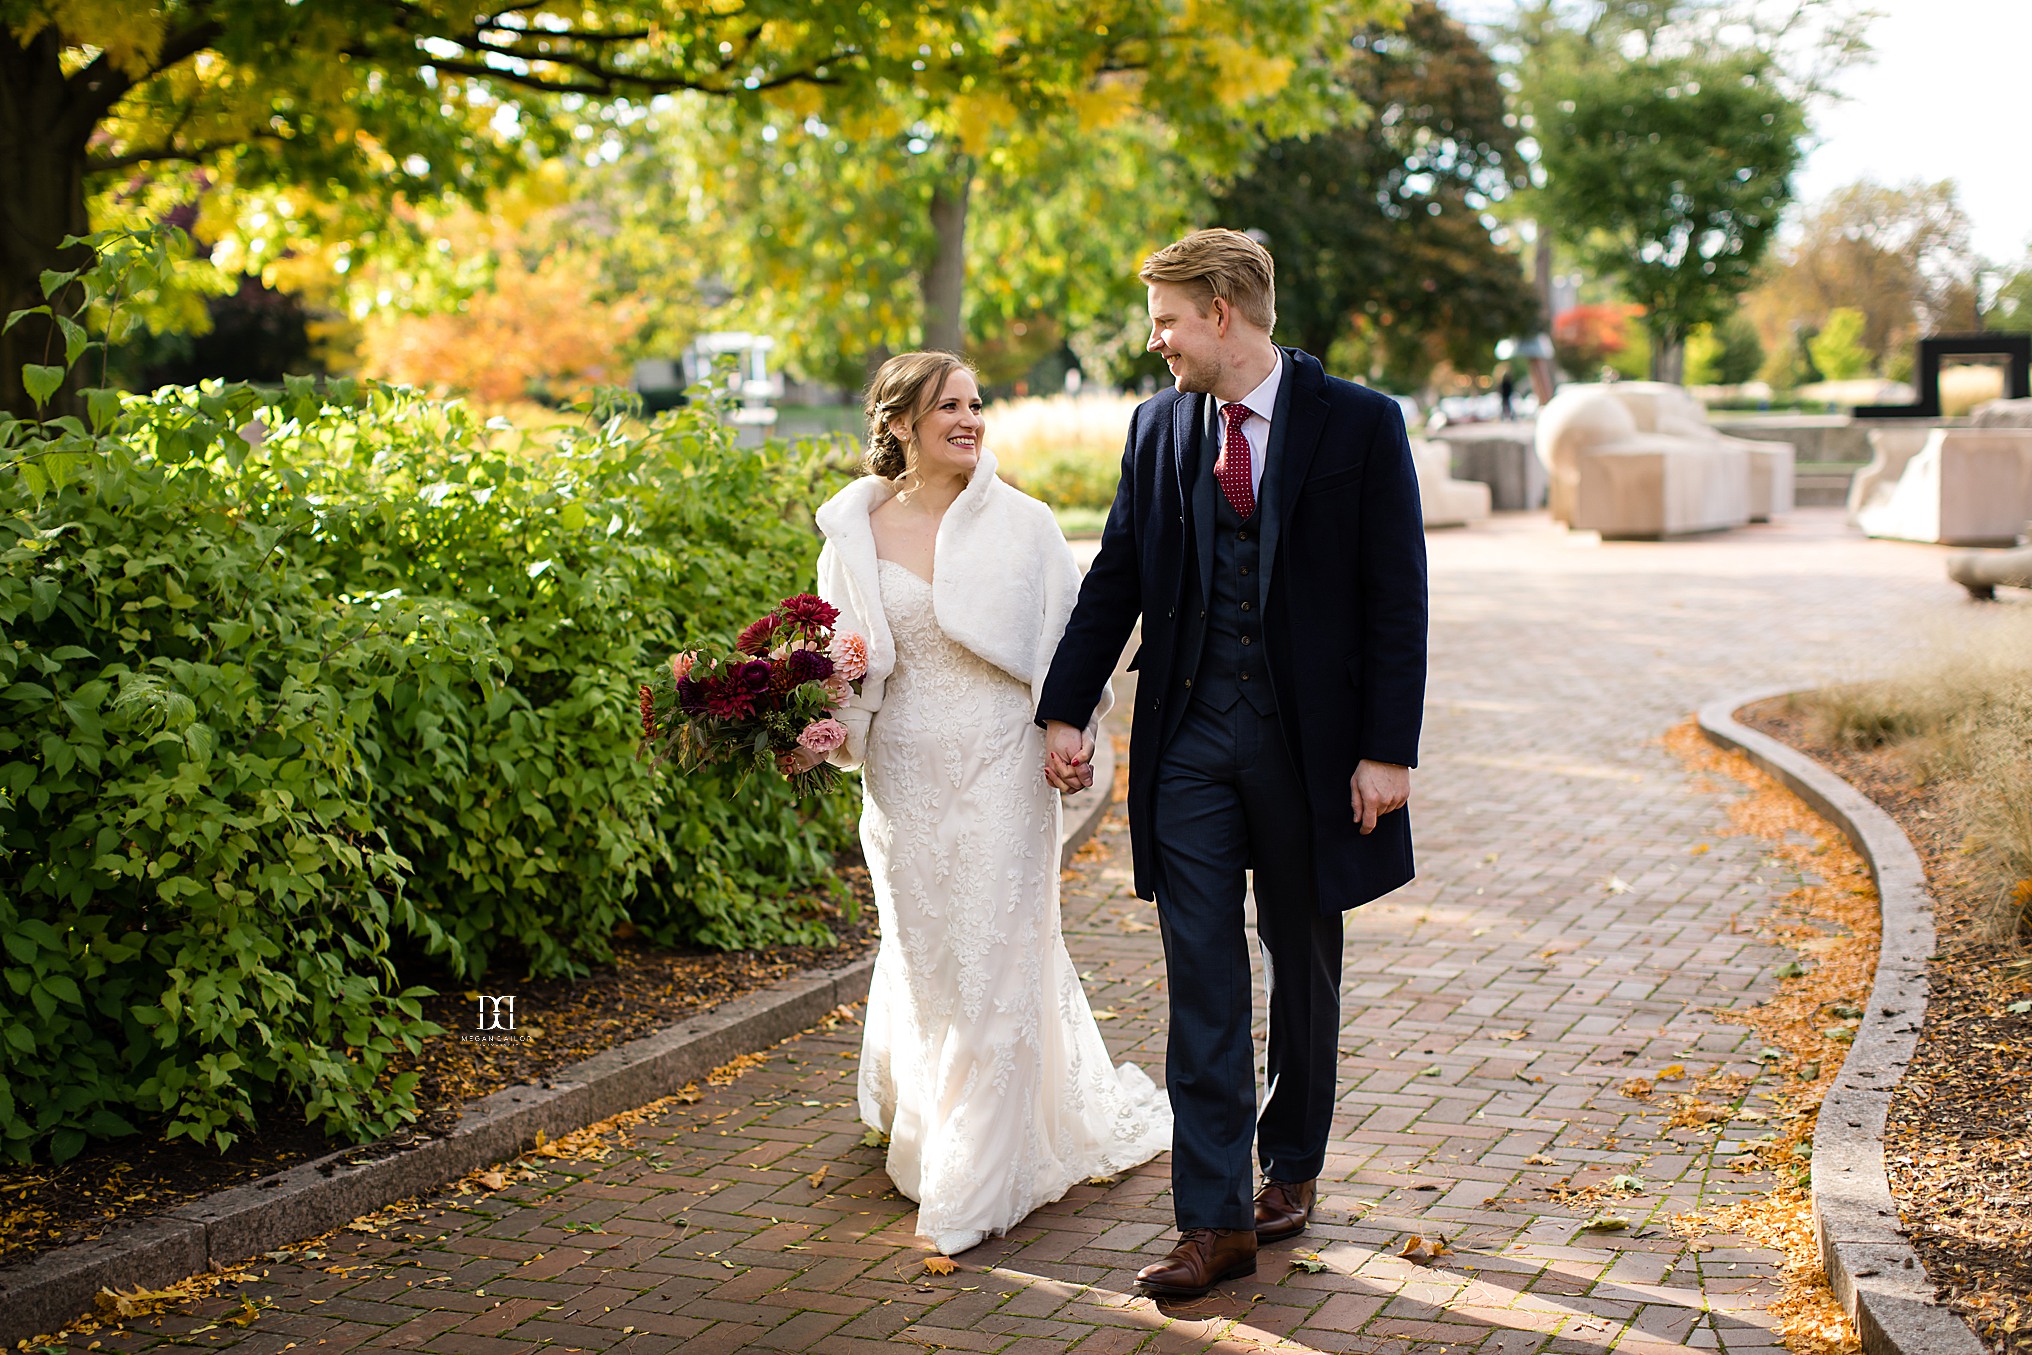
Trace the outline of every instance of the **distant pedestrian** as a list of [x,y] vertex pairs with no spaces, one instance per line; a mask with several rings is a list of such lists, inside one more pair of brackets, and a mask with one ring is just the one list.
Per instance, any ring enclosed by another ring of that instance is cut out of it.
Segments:
[[1500,420],[1507,422],[1514,418],[1513,407],[1513,399],[1515,388],[1515,377],[1512,368],[1506,365],[1502,370],[1499,383],[1500,409]]

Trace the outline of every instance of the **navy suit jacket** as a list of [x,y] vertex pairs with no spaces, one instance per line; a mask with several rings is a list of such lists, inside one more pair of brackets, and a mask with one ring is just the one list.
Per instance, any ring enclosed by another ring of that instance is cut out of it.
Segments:
[[[1418,488],[1402,412],[1393,399],[1325,374],[1317,360],[1297,349],[1283,349],[1287,364],[1263,472],[1261,605],[1267,660],[1285,741],[1305,787],[1321,908],[1336,912],[1368,902],[1408,882],[1414,874],[1408,809],[1382,816],[1372,834],[1363,837],[1352,812],[1350,780],[1359,759],[1416,765],[1426,674],[1426,567]],[[1140,615],[1143,643],[1131,665],[1140,673],[1131,736],[1129,805],[1137,894],[1155,898],[1162,879],[1154,841],[1153,791],[1159,759],[1183,714],[1185,667],[1197,661],[1198,615],[1211,566],[1212,511],[1205,494],[1195,494],[1209,397],[1172,389],[1141,404],[1132,418],[1119,484],[1102,539],[1041,693],[1037,718],[1084,727]]]

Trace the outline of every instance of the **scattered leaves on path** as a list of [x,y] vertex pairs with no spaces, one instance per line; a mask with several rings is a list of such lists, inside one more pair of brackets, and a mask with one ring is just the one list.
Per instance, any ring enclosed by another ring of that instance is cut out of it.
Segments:
[[[1758,1081],[1770,1089],[1779,1129],[1750,1144],[1733,1165],[1739,1170],[1763,1166],[1781,1182],[1769,1192],[1711,1214],[1680,1215],[1675,1227],[1739,1232],[1784,1254],[1781,1294],[1770,1305],[1782,1338],[1795,1355],[1855,1355],[1861,1344],[1825,1280],[1815,1245],[1805,1164],[1819,1107],[1839,1071],[1846,1045],[1824,1034],[1826,1007],[1867,1000],[1881,927],[1875,888],[1864,862],[1836,829],[1739,752],[1716,749],[1690,720],[1668,733],[1665,744],[1706,781],[1706,789],[1726,794],[1732,781],[1742,792],[1726,805],[1733,834],[1761,838],[1774,865],[1791,871],[1799,883],[1751,925],[1760,936],[1818,961],[1809,968],[1797,958],[1780,967],[1778,992],[1754,1007],[1716,1012],[1717,1019],[1747,1026],[1767,1042],[1753,1057],[1765,1067]],[[1718,1124],[1736,1112],[1678,1097],[1670,1124],[1699,1119]],[[1747,1078],[1727,1084],[1712,1074],[1695,1087],[1739,1097],[1749,1086]]]

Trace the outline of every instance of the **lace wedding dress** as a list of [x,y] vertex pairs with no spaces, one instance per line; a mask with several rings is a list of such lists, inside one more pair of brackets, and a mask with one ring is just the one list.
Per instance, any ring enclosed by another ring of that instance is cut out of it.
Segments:
[[878,562],[879,588],[897,659],[868,735],[861,830],[876,895],[881,934],[868,1003],[859,1090],[863,1120],[891,1136],[886,1167],[898,1190],[920,1204],[918,1233],[948,1255],[1004,1232],[1084,1178],[1127,1170],[1170,1146],[1169,1104],[1141,1068],[1111,1061],[1062,938],[1058,895],[1060,797],[1043,779],[1043,733],[1033,723],[1029,688],[946,637],[934,617],[932,587],[896,561]]

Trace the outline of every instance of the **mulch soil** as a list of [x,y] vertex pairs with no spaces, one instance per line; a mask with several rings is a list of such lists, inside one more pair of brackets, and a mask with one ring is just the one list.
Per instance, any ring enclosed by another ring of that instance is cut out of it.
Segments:
[[1812,756],[1870,797],[1897,822],[1918,849],[1934,902],[1938,944],[1929,966],[1930,1000],[1914,1059],[1893,1097],[1885,1143],[1888,1174],[1904,1228],[1936,1284],[1938,1297],[1966,1319],[1991,1350],[2003,1355],[2032,1355],[2032,1005],[2032,953],[1986,939],[1978,922],[1985,901],[1962,850],[1962,835],[1949,788],[1921,783],[1894,749],[1852,750],[1816,742],[1806,718],[1780,698],[1738,713],[1738,719]]
[[[480,1043],[460,1038],[478,1025],[478,992],[448,991],[424,1003],[425,1015],[447,1032],[426,1040],[419,1055],[405,1056],[388,1074],[417,1070],[419,1120],[396,1134],[352,1150],[356,1158],[373,1158],[448,1132],[464,1104],[516,1084],[536,1082],[564,1067],[815,966],[839,967],[870,951],[876,942],[875,912],[866,869],[855,857],[837,869],[860,905],[853,920],[827,918],[839,944],[833,948],[783,946],[736,952],[665,949],[635,938],[616,939],[614,962],[578,980],[513,980],[493,974],[483,981],[489,994],[513,994],[517,1041]],[[307,1125],[285,1123],[278,1115],[221,1152],[183,1140],[129,1139],[102,1143],[63,1165],[0,1163],[0,1266],[19,1263],[47,1250],[98,1237],[108,1229],[332,1153],[341,1146]]]

